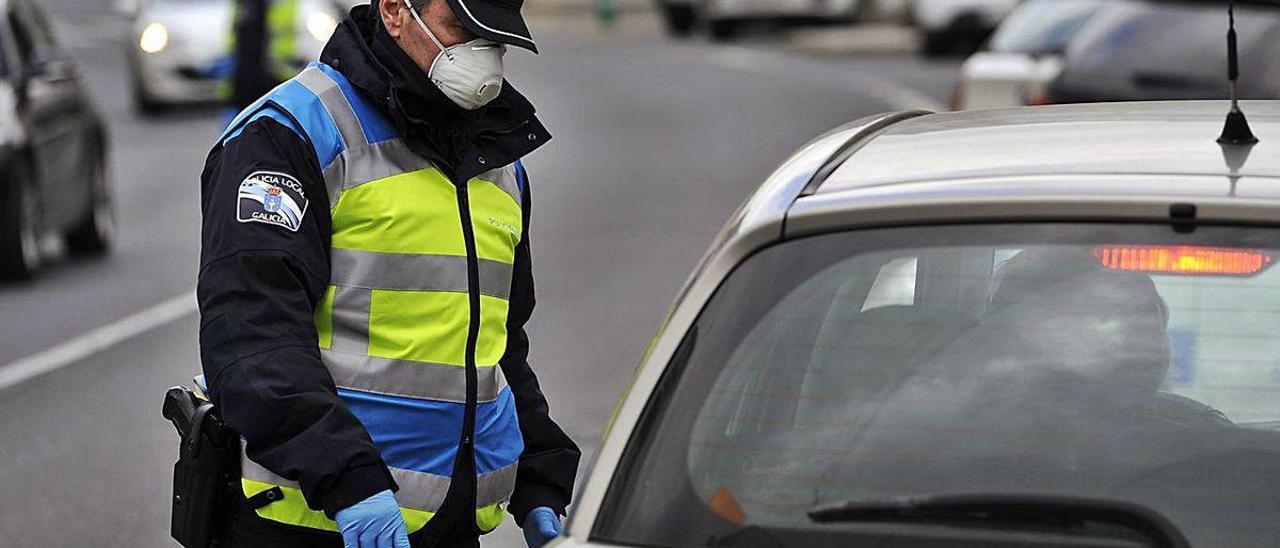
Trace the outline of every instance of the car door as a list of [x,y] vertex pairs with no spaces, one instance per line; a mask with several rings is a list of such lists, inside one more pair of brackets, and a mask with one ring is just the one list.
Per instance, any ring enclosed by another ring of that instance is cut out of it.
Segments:
[[58,47],[46,22],[36,8],[25,0],[11,0],[7,16],[21,62],[18,91],[20,116],[26,121],[32,153],[33,170],[40,190],[42,209],[46,226],[64,227],[78,218],[88,207],[91,200],[84,181],[85,152],[83,131],[84,107],[80,100],[74,69],[69,57]]

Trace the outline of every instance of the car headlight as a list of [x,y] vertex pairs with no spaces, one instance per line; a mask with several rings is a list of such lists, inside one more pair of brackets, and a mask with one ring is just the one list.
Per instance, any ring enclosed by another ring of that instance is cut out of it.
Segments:
[[338,26],[338,21],[331,15],[325,12],[317,11],[310,14],[307,19],[306,24],[307,30],[314,39],[321,42],[327,42]]
[[141,50],[147,53],[156,53],[161,51],[168,45],[169,39],[166,27],[162,23],[154,22],[146,26],[140,36],[139,45]]

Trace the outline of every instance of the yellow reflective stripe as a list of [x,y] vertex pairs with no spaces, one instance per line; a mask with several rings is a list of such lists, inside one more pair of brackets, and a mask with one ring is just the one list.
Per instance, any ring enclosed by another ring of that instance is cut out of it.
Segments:
[[277,485],[245,478],[241,478],[242,488],[246,499],[274,487],[279,487],[284,494],[283,498],[256,510],[260,517],[281,523],[337,532],[339,530],[335,522],[327,518],[322,511],[313,510],[308,507],[300,489],[294,487]]
[[509,302],[502,299],[481,295],[480,300],[480,310],[481,324],[478,334],[475,359],[477,366],[484,366],[496,364],[500,361],[506,349],[507,335],[506,323],[509,310]]
[[[459,366],[464,366],[466,340],[470,317],[470,307],[467,293],[373,290],[369,308],[368,354],[372,356]],[[506,322],[510,304],[503,299],[480,295],[480,325],[476,349],[476,365],[484,366],[497,364],[506,349]]]
[[332,341],[332,309],[336,288],[335,286],[329,286],[321,299],[317,304],[314,314],[314,322],[317,332],[320,348],[327,349],[331,347]]
[[357,186],[341,193],[332,215],[333,232],[332,247],[370,252],[467,256],[454,185],[434,167],[422,170],[404,173]]
[[522,237],[522,220],[520,207],[507,192],[494,183],[474,178],[469,186],[472,222],[476,243],[476,249],[478,257],[510,264],[514,262],[514,250]]
[[[272,502],[256,510],[260,517],[283,523],[333,531],[338,527],[320,511],[313,510],[308,507],[297,483],[279,476],[249,459],[244,451],[245,444],[241,439],[242,490],[247,498],[277,486],[284,493],[284,498]],[[450,477],[394,468],[389,469],[400,489],[396,496],[411,533],[424,525],[442,505],[451,483]],[[487,532],[498,526],[503,519],[502,511],[513,491],[519,463],[513,463],[500,469],[478,475],[476,481],[477,521],[477,525]]]
[[[242,489],[246,497],[250,497],[273,487],[279,487],[284,494],[284,498],[256,510],[259,517],[280,523],[335,532],[339,531],[336,522],[327,518],[322,511],[312,510],[306,504],[300,489],[293,487],[283,486],[242,478]],[[400,507],[409,533],[417,532],[434,516],[434,512]],[[502,521],[502,516],[498,515],[498,523]],[[477,513],[479,521],[480,509]]]
[[497,528],[505,520],[505,503],[498,503],[479,508],[476,510],[476,523],[478,528],[484,533],[490,532]]
[[373,356],[429,362],[461,367],[465,365],[465,348],[469,319],[469,302],[467,293],[402,291],[377,291],[372,292],[369,313],[368,354]]

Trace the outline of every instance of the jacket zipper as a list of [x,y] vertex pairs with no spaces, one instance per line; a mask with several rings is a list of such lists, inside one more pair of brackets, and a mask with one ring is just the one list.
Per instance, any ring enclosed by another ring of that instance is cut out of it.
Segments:
[[476,415],[478,374],[475,361],[478,332],[480,325],[480,304],[478,264],[478,257],[469,201],[468,182],[464,181],[460,184],[454,181],[466,250],[469,306],[469,320],[465,351],[465,365],[466,397],[462,433],[460,442],[458,463],[463,465],[461,471],[455,467],[454,480],[458,480],[459,472],[463,472],[471,485],[468,508],[475,509],[477,472],[475,466],[474,443],[475,415]]

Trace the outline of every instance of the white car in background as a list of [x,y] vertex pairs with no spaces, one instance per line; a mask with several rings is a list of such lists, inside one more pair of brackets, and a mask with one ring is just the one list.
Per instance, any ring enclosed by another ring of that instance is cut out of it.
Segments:
[[701,23],[713,39],[726,40],[735,37],[744,23],[762,21],[853,21],[858,19],[865,9],[872,4],[870,0],[658,0],[658,5],[669,33],[678,36],[689,36]]
[[[214,65],[226,55],[234,0],[141,0],[133,5],[116,6],[132,18],[125,47],[131,74],[135,104],[142,113],[153,113],[171,105],[216,101],[220,78],[214,74]],[[299,68],[316,58],[345,13],[343,5],[327,0],[298,0],[296,48]]]
[[941,55],[957,52],[967,53],[976,50],[1001,20],[1019,4],[1020,0],[912,0],[907,17],[921,30],[923,40],[922,49],[928,55]]
[[985,48],[968,59],[962,67],[960,82],[953,97],[953,109],[958,110],[1043,104],[1046,89],[1062,71],[1064,66],[1063,53],[1071,40],[1103,11],[1120,3],[1106,0],[1028,0],[1011,13],[998,28]]

